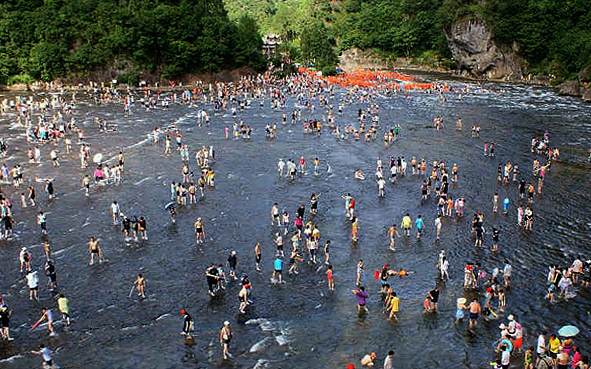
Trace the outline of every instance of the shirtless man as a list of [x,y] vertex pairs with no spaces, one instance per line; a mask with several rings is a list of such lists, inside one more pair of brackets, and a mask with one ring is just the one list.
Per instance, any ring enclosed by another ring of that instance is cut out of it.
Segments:
[[470,302],[469,309],[469,328],[471,329],[474,327],[472,326],[477,327],[478,323],[478,318],[481,311],[481,307],[479,303],[475,297],[471,303]]
[[245,308],[249,305],[248,298],[248,291],[249,285],[247,284],[242,286],[242,288],[239,293],[238,296],[240,302],[239,311],[241,314],[245,314]]
[[254,249],[255,259],[255,267],[257,271],[260,271],[260,263],[262,255],[261,250],[260,242],[257,242],[255,245]]
[[137,275],[137,279],[133,282],[136,287],[138,292],[138,296],[142,297],[140,298],[145,298],[145,287],[146,283],[145,279],[141,273],[140,273]]
[[390,238],[390,249],[393,251],[395,251],[395,235],[399,235],[397,236],[400,237],[400,235],[397,230],[396,226],[393,223],[389,230],[388,229],[388,234]]
[[102,263],[103,257],[102,250],[99,244],[99,241],[94,238],[95,237],[90,237],[88,244],[90,255],[90,261],[89,265],[93,265],[94,261],[94,256],[96,253],[99,263]]
[[203,224],[201,217],[198,217],[194,225],[194,228],[196,236],[196,242],[199,243],[203,243],[205,239],[205,234]]

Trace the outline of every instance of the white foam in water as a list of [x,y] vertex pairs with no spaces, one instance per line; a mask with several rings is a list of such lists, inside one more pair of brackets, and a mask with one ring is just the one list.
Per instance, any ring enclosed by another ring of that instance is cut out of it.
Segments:
[[269,361],[265,359],[258,359],[253,369],[263,369],[268,367],[268,365]]
[[152,177],[147,177],[139,181],[134,183],[134,185],[138,185],[148,180],[154,178]]
[[4,359],[0,360],[0,363],[8,362],[12,362],[16,359],[22,358],[25,356],[21,355],[17,355]]
[[256,343],[249,349],[249,353],[255,353],[264,351],[269,344],[270,344],[271,338],[272,337],[267,337]]
[[124,331],[132,330],[140,328],[139,326],[132,326],[130,327],[126,327],[119,330]]
[[275,339],[279,345],[280,346],[284,346],[288,344],[289,344],[290,340],[284,335],[278,335],[280,336],[276,336]]
[[163,315],[155,319],[157,321],[166,317],[172,316],[170,315],[172,314],[168,313]]

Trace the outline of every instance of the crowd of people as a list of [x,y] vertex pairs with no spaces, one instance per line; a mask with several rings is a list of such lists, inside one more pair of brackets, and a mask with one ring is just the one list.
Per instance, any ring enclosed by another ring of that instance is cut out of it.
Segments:
[[[520,357],[526,368],[588,368],[588,359],[571,336],[539,332],[536,348],[525,345],[526,341],[532,342],[535,332],[529,331],[518,322],[510,298],[514,273],[510,258],[505,259],[502,266],[483,267],[480,261],[466,261],[463,270],[450,270],[449,249],[442,244],[444,219],[462,219],[465,215],[466,199],[457,187],[463,180],[457,163],[398,154],[387,157],[385,165],[379,155],[374,163],[378,197],[384,197],[402,181],[416,183],[416,201],[435,210],[411,216],[411,212],[395,215],[387,233],[389,252],[398,253],[396,238],[419,241],[427,233],[432,234],[440,249],[435,274],[438,283],[424,295],[422,307],[425,314],[440,314],[441,286],[450,281],[450,274],[463,275],[463,290],[457,300],[454,319],[459,326],[467,319],[469,331],[475,334],[479,320],[501,321],[499,339],[493,345],[499,359],[491,363],[492,367],[507,368]],[[330,131],[336,140],[362,140],[369,144],[383,133],[383,149],[388,150],[403,134],[399,123],[386,125],[380,121],[380,108],[370,90],[350,87],[337,102],[334,88],[302,74],[282,80],[274,80],[268,76],[244,78],[235,84],[214,84],[196,83],[194,90],[185,89],[179,97],[176,92],[165,98],[158,92],[146,90],[141,97],[115,89],[92,87],[88,92],[97,106],[119,104],[128,117],[136,109],[168,109],[171,104],[183,104],[194,109],[201,105],[194,122],[196,127],[216,125],[215,116],[230,112],[234,124],[222,128],[222,138],[249,140],[256,132],[240,115],[258,99],[263,109],[267,98],[272,109],[282,112],[282,122],[266,123],[266,139],[276,139],[278,128],[301,121],[304,133],[319,134]],[[274,244],[276,249],[264,256],[271,261],[270,282],[274,287],[283,284],[302,271],[302,264],[322,275],[331,294],[336,292],[335,273],[342,265],[333,264],[331,238],[323,230],[326,218],[318,216],[320,201],[335,195],[313,192],[292,212],[274,202],[270,211],[271,239],[254,239],[252,259],[231,249],[226,260],[210,262],[205,270],[206,291],[212,299],[224,299],[229,290],[237,290],[239,315],[245,315],[254,302],[252,281],[245,271],[261,272],[264,244]],[[40,165],[45,150],[54,171],[59,171],[64,158],[73,157],[72,138],[77,137],[82,175],[81,188],[86,196],[93,196],[93,184],[126,186],[122,178],[129,158],[120,150],[114,165],[100,156],[92,156],[84,131],[76,121],[77,94],[73,93],[68,101],[64,95],[42,98],[24,97],[2,102],[2,114],[14,114],[16,122],[27,132],[27,166]],[[33,208],[40,210],[35,215],[43,242],[43,270],[47,278],[47,289],[56,300],[48,299],[40,310],[41,317],[31,325],[31,331],[45,321],[49,336],[56,336],[54,310],[59,311],[66,330],[72,324],[68,297],[59,289],[56,264],[52,256],[45,207],[57,201],[53,178],[25,177],[20,163],[3,163],[0,176],[3,182],[13,187],[0,190],[0,208],[2,219],[2,239],[12,236],[14,204],[9,199],[20,195],[20,209]],[[170,195],[165,208],[170,214],[170,223],[176,223],[177,210],[186,207],[207,207],[206,192],[215,188],[215,165],[218,159],[212,146],[192,145],[185,139],[181,127],[173,126],[153,128],[150,139],[164,150],[160,153],[181,169],[178,178],[168,180]],[[527,232],[533,232],[533,204],[541,197],[543,185],[549,176],[553,164],[560,156],[559,149],[550,145],[550,136],[546,130],[542,139],[532,138],[530,154],[534,155],[531,177],[526,176],[527,163],[499,162],[496,185],[516,194],[517,202],[493,192],[491,215],[502,214]],[[570,265],[550,265],[544,295],[550,303],[572,300],[576,296],[572,287],[589,288],[591,262],[578,255]],[[405,279],[414,271],[391,269],[387,263],[375,273],[376,284],[380,283],[382,313],[393,324],[400,324],[401,298],[389,278]],[[332,174],[332,168],[324,158],[299,156],[297,159],[277,160],[277,177],[290,179],[293,185],[310,170],[318,177],[323,171]],[[113,201],[108,210],[113,226],[120,227],[126,241],[148,241],[148,221],[146,216],[125,216],[118,201]],[[475,248],[489,247],[493,253],[500,253],[501,231],[495,226],[484,225],[490,209],[470,209],[474,211],[470,227]],[[30,300],[39,301],[40,277],[35,256],[24,246],[17,256],[22,276],[28,288]],[[357,260],[355,288],[350,291],[357,301],[357,310],[361,317],[373,313],[368,306],[374,286],[365,277],[365,262]],[[358,214],[355,195],[348,193],[340,196],[345,204],[345,217],[350,227],[349,237],[353,246],[359,243],[359,220],[365,214]],[[231,342],[234,337],[230,321],[226,320],[220,326],[219,341],[223,360],[231,359]],[[4,340],[15,340],[10,331],[11,311],[7,300],[0,295],[0,331]],[[91,236],[88,241],[89,265],[106,262],[99,236]],[[189,343],[196,330],[190,307],[181,307],[182,333]],[[135,291],[141,300],[147,297],[147,276],[138,272],[129,295]],[[340,124],[344,112],[354,102],[366,103],[368,108],[357,110],[357,121]],[[196,246],[206,244],[205,219],[197,217],[193,226]],[[33,353],[41,356],[45,366],[54,368],[52,349],[42,344]],[[117,126],[97,117],[94,122],[101,135],[115,133]],[[500,148],[493,142],[484,142],[485,160],[496,160]],[[360,366],[376,366],[377,353],[373,352],[360,359]],[[391,369],[396,365],[394,351],[388,351],[382,368]],[[436,132],[445,131],[444,117],[439,115],[432,120]],[[36,183],[42,183],[47,197],[43,202],[37,196]],[[471,128],[471,139],[480,139],[480,124]],[[445,100],[444,91],[435,84],[429,93],[439,94]],[[312,115],[318,110],[322,117],[302,120],[302,113]],[[365,180],[366,176],[359,167],[354,174],[354,179]],[[10,153],[11,147],[1,140],[1,153]],[[297,108],[288,111],[288,99],[295,99]],[[215,110],[213,120],[205,110],[209,105]],[[462,131],[462,119],[455,121],[456,130]],[[404,130],[404,139],[412,139],[412,133]],[[86,174],[92,161],[96,165]]]

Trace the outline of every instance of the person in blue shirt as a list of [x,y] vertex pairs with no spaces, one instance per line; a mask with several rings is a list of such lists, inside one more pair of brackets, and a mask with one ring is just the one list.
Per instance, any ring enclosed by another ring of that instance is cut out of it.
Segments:
[[279,255],[277,257],[274,262],[274,269],[272,277],[273,279],[277,278],[278,283],[283,283],[282,278],[282,272],[283,262]]
[[416,223],[417,233],[417,238],[418,240],[421,236],[423,227],[423,220],[419,214],[415,222]]
[[509,206],[510,204],[510,200],[506,197],[503,202],[503,205],[504,215],[507,215],[508,213]]
[[31,351],[31,353],[36,354],[42,356],[43,360],[43,367],[45,368],[49,368],[53,369],[54,368],[52,355],[52,351],[41,343],[39,351]]

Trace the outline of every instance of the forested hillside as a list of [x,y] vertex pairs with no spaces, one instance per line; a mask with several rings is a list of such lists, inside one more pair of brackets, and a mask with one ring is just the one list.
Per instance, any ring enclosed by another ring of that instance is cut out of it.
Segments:
[[50,81],[62,77],[85,76],[94,71],[114,70],[122,71],[118,78],[124,82],[134,82],[142,72],[155,74],[164,78],[174,78],[186,73],[213,71],[248,66],[258,69],[265,68],[265,61],[261,54],[262,41],[256,23],[248,17],[241,17],[234,22],[229,20],[221,0],[5,0],[0,3],[0,83],[27,82],[34,80]]
[[[591,7],[588,0],[427,0],[343,0],[339,1],[321,0],[225,0],[231,18],[236,18],[246,14],[253,16],[265,32],[280,33],[288,42],[287,48],[303,60],[319,59],[323,62],[333,59],[325,56],[319,58],[302,52],[306,49],[310,33],[323,34],[317,44],[333,45],[337,53],[353,47],[372,50],[386,57],[417,57],[423,55],[451,56],[445,33],[452,23],[461,19],[478,17],[484,19],[493,32],[495,42],[514,48],[523,59],[529,72],[544,74],[554,74],[562,78],[573,78],[581,69],[591,66]],[[320,68],[330,67],[321,63]],[[316,44],[312,49],[320,51]]]
[[281,50],[297,61],[311,63],[327,73],[334,71],[338,53],[351,48],[370,50],[386,59],[405,57],[427,60],[451,58],[446,32],[455,21],[472,18],[482,19],[493,32],[495,42],[511,48],[522,58],[524,67],[528,72],[557,75],[559,79],[574,78],[579,71],[591,65],[591,8],[587,0],[336,0],[172,0],[171,0],[5,0],[0,3],[0,84],[111,74],[115,73],[121,82],[136,82],[142,72],[164,78],[176,78],[184,74],[223,70],[246,66],[262,71],[266,65],[261,53],[261,33],[278,33],[284,42]]

